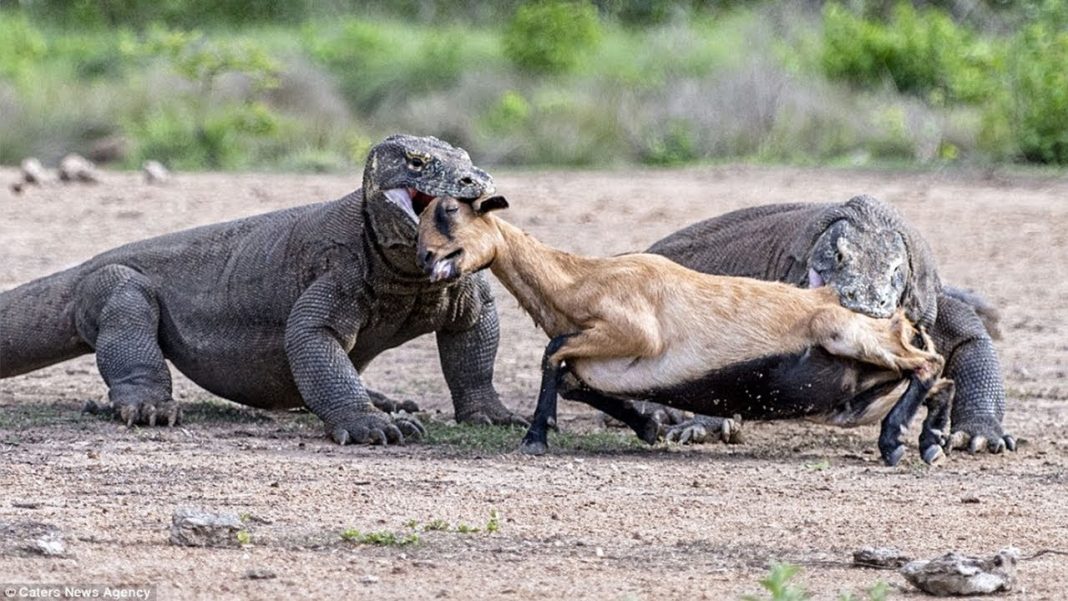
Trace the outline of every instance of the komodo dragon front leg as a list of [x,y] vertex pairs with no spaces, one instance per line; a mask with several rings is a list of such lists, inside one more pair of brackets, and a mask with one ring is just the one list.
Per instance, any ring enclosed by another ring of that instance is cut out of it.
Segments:
[[527,422],[503,406],[492,384],[495,360],[499,341],[499,321],[493,296],[485,276],[480,275],[473,293],[479,295],[481,302],[481,309],[473,326],[441,329],[436,334],[441,367],[454,404],[456,421],[477,424],[512,424],[526,426]]
[[335,281],[335,274],[321,279],[307,289],[294,306],[285,330],[285,347],[294,379],[308,409],[323,420],[328,435],[339,444],[356,443],[386,444],[404,442],[406,436],[419,438],[426,432],[417,421],[403,417],[392,417],[375,407],[349,355],[368,309],[344,292],[352,288]]
[[943,294],[938,298],[938,315],[931,334],[939,351],[946,357],[945,375],[956,383],[956,399],[952,408],[953,433],[949,440],[951,448],[967,448],[973,453],[984,449],[994,453],[1016,449],[1016,440],[1012,435],[1004,432],[1002,426],[1005,396],[999,361],[990,336],[982,321],[971,306],[951,296]]

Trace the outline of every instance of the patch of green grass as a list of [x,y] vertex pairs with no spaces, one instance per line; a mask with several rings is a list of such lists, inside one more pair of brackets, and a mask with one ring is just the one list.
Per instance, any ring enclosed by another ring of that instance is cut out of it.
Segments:
[[838,601],[861,601],[866,598],[869,601],[886,601],[889,593],[889,586],[885,581],[879,580],[876,584],[867,590],[866,597],[858,597],[850,592],[843,593],[838,597]]
[[[511,452],[517,449],[526,429],[516,426],[494,426],[459,424],[448,424],[430,421],[424,425],[428,428],[425,444],[448,446],[458,450],[499,453]],[[549,432],[549,448],[565,452],[582,451],[594,453],[628,452],[646,450],[648,446],[629,431],[614,431],[603,430],[589,433],[559,432]]]
[[812,471],[823,471],[829,468],[831,464],[829,459],[824,458],[817,462],[803,464],[805,468]]
[[251,544],[251,533],[246,530],[241,530],[236,533],[237,540],[240,545],[245,546]]
[[487,533],[495,533],[499,531],[500,527],[499,514],[496,510],[491,510],[490,517],[486,524],[485,529]]
[[403,535],[399,535],[390,531],[374,531],[365,533],[353,528],[350,528],[341,533],[342,540],[354,543],[381,546],[405,546],[418,544],[420,540],[418,533],[413,532]]
[[273,421],[272,417],[266,412],[250,408],[227,401],[212,398],[190,403],[183,403],[183,423],[223,422],[230,423],[260,423]]
[[69,406],[57,404],[20,403],[0,406],[0,429],[15,432],[60,425],[68,426],[82,420],[81,405],[73,405]]
[[435,519],[423,525],[422,527],[424,531],[447,531],[450,526],[448,522],[444,520],[440,519]]
[[[807,592],[799,585],[790,582],[801,571],[798,566],[786,563],[777,562],[772,564],[767,576],[760,581],[761,586],[769,593],[771,601],[804,601],[810,598]],[[764,598],[750,595],[742,597],[743,601],[763,601]]]

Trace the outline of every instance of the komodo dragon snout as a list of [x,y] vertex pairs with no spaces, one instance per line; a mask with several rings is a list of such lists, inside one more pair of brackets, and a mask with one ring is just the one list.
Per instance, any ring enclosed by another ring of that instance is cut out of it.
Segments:
[[[844,219],[834,222],[817,240],[809,256],[808,287],[828,285],[838,291],[842,306],[878,318],[889,318],[901,303],[909,274],[908,249],[900,233],[892,230],[862,231],[849,221]],[[864,246],[857,244],[852,240],[865,240]]]
[[[474,199],[494,191],[493,178],[487,173],[473,164],[467,152],[433,137],[417,137],[406,135],[393,135],[374,147],[368,159],[364,175],[364,188],[369,194],[370,203],[384,203],[387,210],[402,221],[410,222],[413,240],[420,213],[437,197],[446,196],[464,199]],[[380,204],[372,209],[385,208]]]

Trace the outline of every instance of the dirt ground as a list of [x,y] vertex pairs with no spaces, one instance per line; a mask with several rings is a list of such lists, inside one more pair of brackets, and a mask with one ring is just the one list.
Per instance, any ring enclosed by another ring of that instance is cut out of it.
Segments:
[[[954,550],[982,555],[1013,544],[1026,556],[1044,549],[1068,550],[1068,178],[975,173],[896,172],[726,166],[674,171],[566,172],[496,172],[498,187],[513,203],[505,217],[552,245],[592,255],[638,250],[686,224],[730,210],[766,202],[841,200],[863,191],[892,202],[929,238],[947,281],[981,290],[1002,309],[1004,337],[998,344],[1008,391],[1007,429],[1022,438],[1019,452],[1000,456],[953,454],[939,468],[920,464],[914,444],[903,465],[888,469],[877,460],[875,427],[845,430],[803,423],[747,423],[744,446],[641,447],[625,432],[603,434],[599,417],[585,406],[561,403],[562,429],[586,434],[540,458],[510,452],[523,432],[495,428],[493,443],[444,425],[452,411],[431,338],[425,337],[379,357],[365,376],[371,386],[429,409],[440,442],[387,448],[339,447],[325,440],[314,416],[253,411],[219,400],[178,376],[175,395],[186,405],[187,421],[179,428],[129,428],[78,412],[83,402],[105,392],[91,355],[0,383],[0,523],[53,523],[66,537],[66,557],[0,555],[0,583],[149,584],[160,598],[595,599],[734,598],[757,593],[773,559],[802,566],[796,581],[821,600],[849,591],[858,597],[880,580],[890,583],[890,598],[920,599],[898,574],[847,567],[852,551],[865,545],[894,546],[919,559]],[[358,185],[358,176],[180,175],[167,187],[148,187],[134,174],[106,173],[102,185],[37,188],[17,197],[7,190],[16,173],[0,170],[0,290],[64,268],[121,243],[189,227],[340,196]],[[525,414],[532,412],[544,337],[498,287],[503,328],[495,381],[507,405]],[[251,542],[242,549],[189,549],[167,543],[171,514],[184,505],[242,514]],[[1020,563],[1018,588],[1008,599],[1068,599],[1068,556],[1048,554]],[[357,544],[340,537],[351,527],[363,532],[419,533],[418,544]],[[500,527],[485,529],[494,511]]]

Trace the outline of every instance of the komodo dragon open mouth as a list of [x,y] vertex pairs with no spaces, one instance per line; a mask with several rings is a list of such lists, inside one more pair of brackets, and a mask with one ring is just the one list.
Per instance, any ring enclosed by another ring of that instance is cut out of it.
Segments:
[[416,224],[419,220],[419,216],[436,197],[425,193],[415,188],[395,188],[383,192],[387,200],[401,208]]

